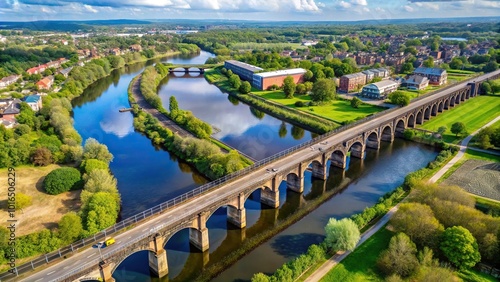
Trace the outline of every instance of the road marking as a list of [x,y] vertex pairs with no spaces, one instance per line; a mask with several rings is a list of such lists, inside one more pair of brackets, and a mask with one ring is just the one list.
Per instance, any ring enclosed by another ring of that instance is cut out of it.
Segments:
[[54,271],[47,273],[47,276],[52,274],[56,272]]
[[34,281],[37,282],[42,281],[44,278],[40,278],[40,279]]
[[128,239],[132,238],[132,236],[129,236]]
[[89,258],[95,255],[95,253],[92,254],[86,257]]
[[[117,243],[116,241],[116,244],[120,244],[121,242],[122,241],[118,241]],[[129,236],[129,238],[130,238],[130,237]]]
[[149,230],[149,228],[147,228],[142,231],[145,232]]
[[67,266],[62,269],[66,269],[70,267],[71,266]]

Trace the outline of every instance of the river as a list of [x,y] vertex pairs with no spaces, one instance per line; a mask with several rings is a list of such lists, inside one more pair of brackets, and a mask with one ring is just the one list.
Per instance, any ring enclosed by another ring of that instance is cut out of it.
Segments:
[[[255,272],[272,272],[284,262],[306,250],[308,245],[320,241],[323,237],[323,227],[330,217],[346,217],[374,204],[380,196],[401,184],[406,174],[422,167],[437,155],[434,151],[426,147],[397,139],[393,144],[384,143],[379,151],[368,151],[364,160],[352,159],[347,172],[331,167],[327,181],[312,179],[308,171],[305,176],[305,190],[303,195],[288,191],[284,182],[280,187],[280,209],[269,209],[259,203],[260,192],[256,191],[245,204],[247,211],[247,227],[242,230],[227,225],[225,208],[221,208],[208,220],[210,250],[204,253],[197,252],[189,243],[187,229],[171,237],[166,246],[169,268],[168,278],[159,279],[150,276],[146,251],[133,254],[120,264],[114,274],[116,281],[191,281],[207,267],[221,260],[248,240],[264,231],[272,229],[284,219],[323,195],[337,194],[308,215],[251,252],[220,275],[214,281],[248,280]],[[107,146],[115,158],[109,167],[118,181],[118,187],[122,197],[121,217],[127,217],[187,191],[208,181],[194,169],[163,149],[153,146],[149,139],[133,130],[131,113],[119,113],[118,109],[128,107],[127,88],[132,78],[141,72],[145,66],[160,60],[156,60],[114,71],[111,76],[100,80],[87,89],[83,95],[73,101],[75,127],[84,139],[91,136]],[[198,116],[221,130],[214,136],[258,159],[312,138],[312,134],[253,110],[242,103],[232,100],[202,79],[189,77],[170,77],[162,86],[159,92],[165,102],[170,95],[176,95],[181,108],[193,111]],[[179,57],[162,60],[177,63],[203,63],[211,54],[204,52],[193,58]],[[219,111],[202,109],[212,106]],[[249,140],[246,146],[238,147],[244,142]],[[224,119],[218,119],[216,115],[224,115]]]

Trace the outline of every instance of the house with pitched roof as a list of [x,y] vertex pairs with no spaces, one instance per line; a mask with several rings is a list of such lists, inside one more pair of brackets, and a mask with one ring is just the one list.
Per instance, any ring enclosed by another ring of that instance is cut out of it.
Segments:
[[447,73],[445,69],[439,68],[434,68],[420,67],[416,69],[415,69],[413,73],[414,75],[418,75],[426,77],[429,79],[429,84],[434,85],[442,85],[447,83]]

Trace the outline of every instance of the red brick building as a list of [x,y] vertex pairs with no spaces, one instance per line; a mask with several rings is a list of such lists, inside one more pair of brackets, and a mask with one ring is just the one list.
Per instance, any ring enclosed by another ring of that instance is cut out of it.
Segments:
[[351,74],[345,75],[340,78],[340,82],[339,89],[340,90],[347,93],[356,90],[367,83],[366,79],[366,75],[362,73],[354,73],[356,74]]
[[282,86],[285,78],[289,76],[293,77],[295,84],[304,82],[304,75],[307,71],[301,68],[294,69],[282,70],[276,71],[260,73],[253,74],[253,86],[262,90],[268,89],[270,86],[275,85]]

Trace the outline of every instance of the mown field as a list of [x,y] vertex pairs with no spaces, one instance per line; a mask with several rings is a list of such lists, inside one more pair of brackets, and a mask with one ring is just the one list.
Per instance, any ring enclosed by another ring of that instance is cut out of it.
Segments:
[[471,133],[483,126],[500,114],[500,96],[478,96],[480,97],[473,98],[451,109],[439,114],[435,117],[432,117],[431,120],[427,121],[420,127],[427,130],[436,131],[440,126],[445,126],[449,129],[442,135],[445,142],[456,143],[463,138],[460,136],[455,136],[450,130],[452,124],[456,122],[463,122],[466,126],[468,132]]
[[335,100],[322,105],[314,106],[297,107],[295,103],[299,101],[306,103],[311,102],[311,97],[308,95],[295,95],[294,98],[286,98],[283,91],[252,91],[252,93],[274,102],[282,104],[286,106],[311,113],[334,121],[340,123],[361,119],[369,115],[385,110],[385,108],[375,106],[368,104],[361,104],[357,109],[350,106],[350,101],[344,100]]

